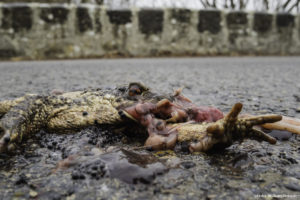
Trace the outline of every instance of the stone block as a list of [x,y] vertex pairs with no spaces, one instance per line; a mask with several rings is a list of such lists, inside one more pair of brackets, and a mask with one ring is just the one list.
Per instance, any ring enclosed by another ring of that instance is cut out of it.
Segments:
[[271,14],[265,13],[255,13],[254,16],[254,23],[253,27],[254,31],[258,32],[259,33],[264,33],[270,31],[272,27],[272,22],[273,16]]
[[248,21],[247,17],[247,13],[239,11],[234,11],[236,12],[232,12],[228,13],[226,18],[228,27],[233,27],[239,25],[247,25]]
[[157,34],[162,32],[163,28],[163,21],[164,11],[162,10],[142,10],[138,13],[139,25],[139,30],[144,34]]
[[202,33],[202,32],[207,31],[213,34],[215,34],[219,33],[221,29],[221,24],[220,26],[221,20],[221,12],[217,10],[201,10],[198,15],[198,25],[197,27],[199,32]]
[[294,16],[292,14],[286,13],[280,13],[276,15],[276,23],[277,27],[281,28],[292,27],[294,26]]
[[132,21],[132,14],[130,10],[111,10],[107,11],[107,14],[109,18],[110,23],[118,25],[123,25],[129,23],[133,22]]
[[41,8],[40,14],[40,18],[44,21],[50,24],[64,24],[66,21],[68,17],[69,10],[67,8],[59,6],[53,6],[51,7],[45,8]]
[[25,30],[30,30],[32,26],[33,22],[32,21],[32,11],[30,7],[21,5],[12,5],[10,6],[4,6],[2,9],[2,16],[3,14],[2,23],[2,28],[7,29],[13,28],[14,32],[19,32]]
[[191,10],[185,9],[175,9],[171,11],[171,18],[176,20],[181,23],[190,23],[191,14]]

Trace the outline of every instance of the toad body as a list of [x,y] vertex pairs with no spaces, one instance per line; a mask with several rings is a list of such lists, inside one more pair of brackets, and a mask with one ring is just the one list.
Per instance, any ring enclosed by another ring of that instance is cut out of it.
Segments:
[[243,106],[239,103],[233,106],[232,110],[226,115],[216,108],[208,107],[200,107],[195,105],[187,98],[183,96],[179,90],[170,95],[161,95],[153,92],[147,87],[139,83],[130,83],[130,84],[117,87],[113,89],[94,89],[63,93],[53,93],[49,95],[28,95],[12,100],[8,100],[0,102],[0,153],[14,150],[17,144],[21,142],[27,137],[43,129],[49,132],[56,132],[65,133],[77,131],[83,128],[97,124],[103,125],[106,124],[114,125],[119,124],[126,126],[126,120],[130,119],[143,127],[149,136],[144,145],[156,149],[168,149],[173,148],[176,142],[190,142],[189,151],[206,151],[218,144],[223,144],[230,145],[233,141],[245,138],[253,138],[267,141],[271,143],[276,143],[275,139],[255,128],[255,126],[280,121],[282,117],[278,115],[270,115],[254,117],[250,116],[239,118],[238,116]]
[[59,132],[63,133],[75,131],[96,124],[116,124],[122,121],[118,112],[118,108],[123,106],[130,105],[136,102],[135,93],[145,93],[148,89],[142,86],[137,87],[137,84],[132,83],[127,86],[120,86],[113,89],[101,89],[78,91],[63,93],[57,93],[46,96],[36,95],[28,95],[12,100],[8,100],[0,102],[0,115],[1,119],[0,123],[0,127],[2,131],[2,136],[0,142],[0,152],[7,150],[13,149],[16,143],[22,142],[23,138],[44,128],[48,132]]

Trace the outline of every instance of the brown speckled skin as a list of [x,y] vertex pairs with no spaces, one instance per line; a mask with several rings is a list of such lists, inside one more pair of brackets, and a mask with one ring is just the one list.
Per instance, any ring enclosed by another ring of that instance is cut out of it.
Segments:
[[[179,92],[172,95],[158,95],[152,92],[146,87],[138,83],[130,83],[129,85],[117,87],[114,89],[100,89],[71,92],[46,96],[34,95],[28,95],[13,100],[9,100],[0,102],[0,131],[0,153],[6,151],[13,151],[16,144],[22,141],[23,137],[44,129],[48,132],[69,132],[76,131],[95,124],[117,124],[122,122],[123,116],[118,112],[126,108],[145,103],[156,105],[161,100],[175,101],[182,97]],[[166,131],[173,128],[172,134],[149,133],[149,137],[146,143],[158,149],[169,148],[173,148],[177,140],[178,142],[190,141],[190,151],[206,151],[210,149],[217,143],[226,144],[232,144],[233,141],[252,136],[254,132],[257,137],[273,143],[272,138],[268,138],[265,134],[253,130],[251,126],[280,120],[281,116],[271,116],[265,118],[239,119],[237,117],[242,108],[242,104],[236,104],[228,115],[214,123],[181,124],[177,121],[167,124]],[[152,124],[156,126],[155,122],[157,113],[153,114],[150,112],[144,114],[153,116]],[[161,121],[166,119],[158,119]]]

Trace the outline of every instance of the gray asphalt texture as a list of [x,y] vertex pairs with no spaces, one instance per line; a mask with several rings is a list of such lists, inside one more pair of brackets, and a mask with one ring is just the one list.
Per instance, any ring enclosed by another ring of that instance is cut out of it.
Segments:
[[[241,101],[244,105],[244,112],[255,114],[275,113],[300,118],[300,57],[216,57],[206,58],[163,58],[141,59],[81,60],[44,61],[28,62],[0,62],[0,100],[9,99],[21,96],[27,93],[35,93],[46,94],[54,89],[68,91],[86,88],[110,87],[124,83],[140,81],[154,90],[164,92],[171,92],[176,88],[184,87],[183,93],[199,105],[211,105],[219,108],[225,112],[229,110],[234,103]],[[270,145],[264,142],[246,141],[240,144],[235,144],[224,151],[210,154],[202,154],[192,155],[184,153],[175,155],[169,162],[178,164],[163,175],[158,175],[151,184],[128,184],[118,179],[104,178],[97,180],[75,180],[71,178],[70,171],[48,175],[62,157],[59,150],[42,146],[38,143],[33,148],[41,149],[32,156],[26,148],[24,154],[8,158],[0,157],[0,199],[39,197],[49,199],[93,199],[101,197],[105,199],[119,198],[158,199],[179,199],[186,198],[193,199],[206,198],[245,199],[254,198],[258,195],[298,195],[300,190],[300,170],[298,166],[300,162],[300,138],[294,135],[287,140],[280,141],[275,145]],[[85,132],[80,132],[79,136],[67,136],[73,143]],[[65,136],[55,135],[50,137],[61,138]]]

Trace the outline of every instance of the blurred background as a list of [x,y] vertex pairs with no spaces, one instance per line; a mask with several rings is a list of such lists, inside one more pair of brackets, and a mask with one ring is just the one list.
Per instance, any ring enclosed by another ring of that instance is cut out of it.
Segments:
[[300,22],[298,13],[300,8],[299,0],[175,0],[155,0],[151,1],[141,0],[61,0],[43,1],[39,0],[2,0],[0,12],[0,59],[8,60],[25,60],[75,58],[127,57],[178,56],[237,55],[300,55]]
[[76,4],[83,3],[88,3],[101,5],[105,5],[110,8],[119,8],[142,7],[160,8],[165,7],[179,8],[200,9],[207,9],[211,8],[216,9],[221,9],[244,10],[260,11],[281,12],[299,12],[300,0],[47,0],[49,1],[43,0],[1,0],[1,2],[11,3],[14,2],[28,2],[51,3],[72,3]]

